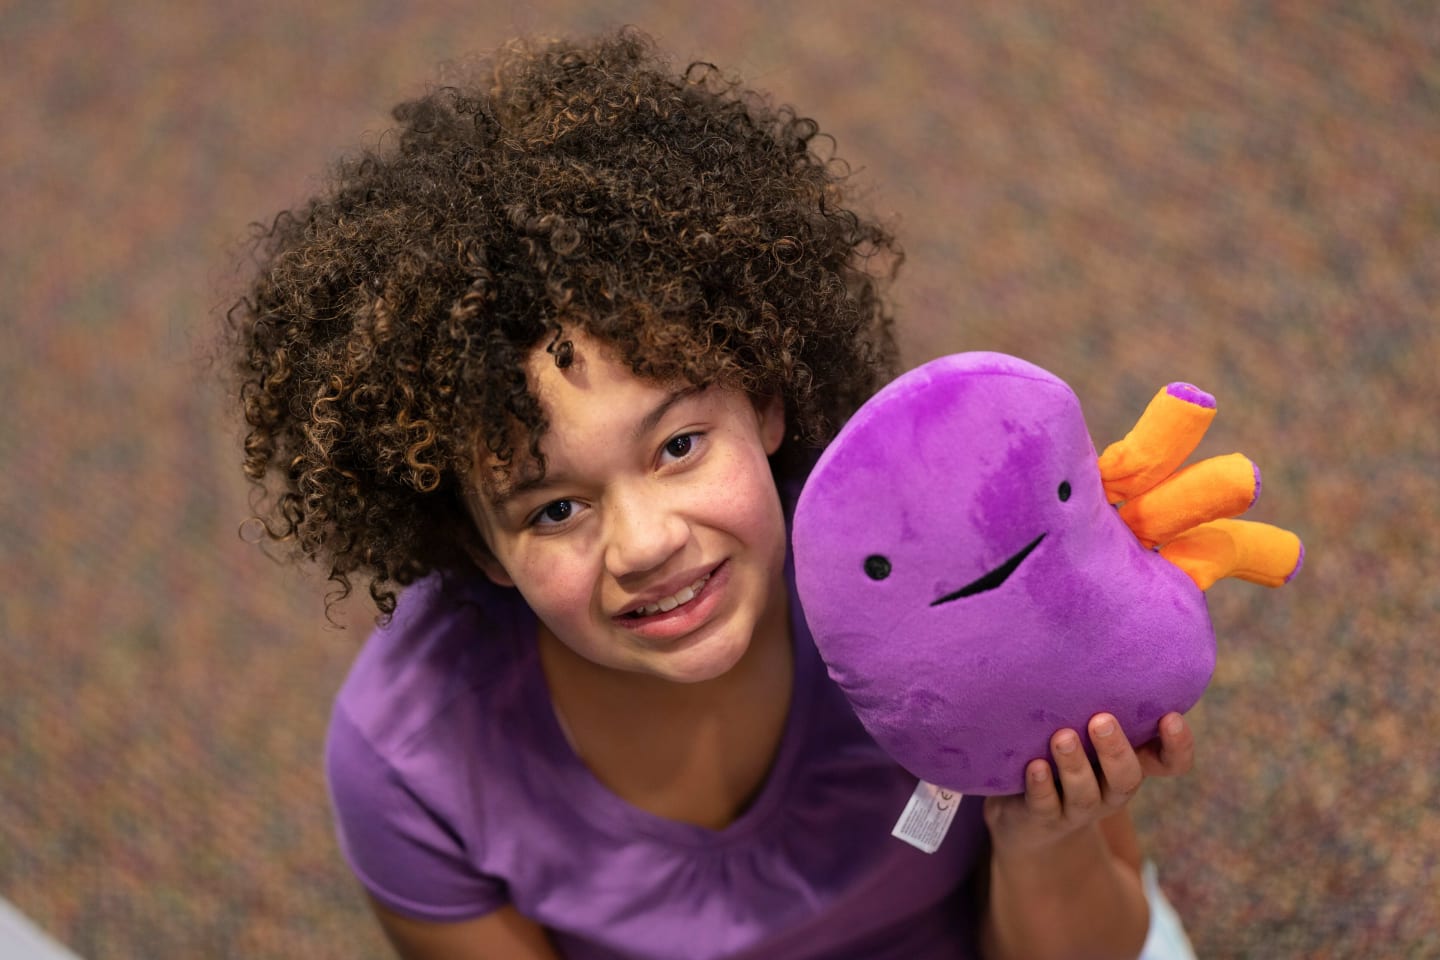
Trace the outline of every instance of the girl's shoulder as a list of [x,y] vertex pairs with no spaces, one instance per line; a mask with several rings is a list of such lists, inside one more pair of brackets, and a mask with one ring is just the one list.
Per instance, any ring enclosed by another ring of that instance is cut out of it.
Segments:
[[367,739],[378,753],[387,755],[402,751],[416,739],[430,734],[438,721],[460,707],[491,702],[518,673],[523,659],[532,648],[526,631],[533,633],[533,616],[514,591],[495,586],[482,577],[434,574],[404,589],[391,621],[374,629],[357,655],[336,697],[333,711]]
[[466,853],[481,849],[490,807],[477,808],[474,801],[478,770],[491,785],[490,803],[514,806],[518,795],[506,770],[513,766],[516,734],[523,740],[525,724],[517,721],[526,702],[519,678],[525,676],[524,604],[488,583],[432,577],[406,588],[392,620],[370,635],[336,696],[325,747],[326,776],[343,854],[372,895],[392,910],[433,921],[452,921],[476,916],[507,903],[506,890]]

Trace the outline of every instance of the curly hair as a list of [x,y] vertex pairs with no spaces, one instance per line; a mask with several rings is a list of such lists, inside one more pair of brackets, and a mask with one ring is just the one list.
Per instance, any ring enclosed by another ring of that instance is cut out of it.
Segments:
[[903,257],[887,228],[844,207],[845,166],[817,152],[818,125],[699,62],[676,76],[642,35],[628,30],[590,42],[512,42],[461,81],[395,107],[396,130],[336,166],[322,195],[254,230],[256,270],[244,296],[230,311],[229,335],[246,425],[243,470],[258,489],[254,508],[268,538],[329,566],[336,600],[350,594],[353,576],[365,578],[382,618],[394,610],[396,590],[431,571],[470,567],[479,539],[462,500],[479,462],[545,464],[539,450],[546,420],[526,381],[524,359],[540,347],[569,362],[568,330],[582,330],[613,348],[635,374],[656,382],[730,385],[758,397],[783,395],[789,432],[774,462],[778,478],[792,476],[894,369],[896,349],[882,288]]

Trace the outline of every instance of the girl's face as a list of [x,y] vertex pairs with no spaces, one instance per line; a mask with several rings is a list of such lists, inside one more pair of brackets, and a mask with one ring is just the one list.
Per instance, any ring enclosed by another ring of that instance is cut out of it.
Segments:
[[778,401],[759,407],[743,392],[727,389],[669,388],[636,378],[598,340],[575,334],[573,364],[561,370],[544,350],[534,351],[528,365],[529,379],[550,423],[541,443],[548,471],[538,482],[518,471],[472,496],[474,514],[494,557],[483,566],[495,582],[517,587],[546,630],[573,652],[599,665],[685,683],[720,677],[740,660],[758,629],[784,629],[786,536],[782,509],[767,459],[784,437],[783,408]]

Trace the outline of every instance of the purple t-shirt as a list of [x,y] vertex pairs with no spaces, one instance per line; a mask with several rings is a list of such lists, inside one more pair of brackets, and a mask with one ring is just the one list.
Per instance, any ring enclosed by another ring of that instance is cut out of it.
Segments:
[[819,659],[791,591],[796,686],[777,758],[752,806],[721,831],[669,820],[634,807],[607,789],[573,753],[555,717],[536,650],[537,621],[517,593],[481,581],[463,585],[432,578],[405,591],[391,625],[372,634],[336,699],[327,745],[327,770],[343,853],[374,898],[396,912],[430,921],[457,921],[482,915],[508,903],[549,929],[556,946],[571,960],[740,957],[773,960],[808,958],[950,958],[974,956],[974,892],[968,881],[985,842],[978,798],[967,798],[939,852],[928,856],[889,834],[917,781],[888,759],[860,726]]

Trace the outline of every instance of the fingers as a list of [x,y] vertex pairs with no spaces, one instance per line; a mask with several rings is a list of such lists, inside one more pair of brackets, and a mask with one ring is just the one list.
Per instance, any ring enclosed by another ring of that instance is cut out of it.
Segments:
[[1049,767],[1041,761],[1033,761],[1027,769],[1027,805],[1034,814],[1084,818],[1125,806],[1139,789],[1145,776],[1141,760],[1112,715],[1103,712],[1092,718],[1088,730],[1098,762],[1092,764],[1075,731],[1067,729],[1059,730],[1051,737],[1051,748],[1059,790],[1049,775]]
[[1050,739],[1051,760],[1034,758],[1026,765],[1024,795],[987,798],[985,813],[993,834],[1002,822],[1027,822],[1044,836],[1073,829],[1080,824],[1097,821],[1124,807],[1139,790],[1146,776],[1173,776],[1187,772],[1193,764],[1194,742],[1190,727],[1177,712],[1162,718],[1159,737],[1135,750],[1113,715],[1101,712],[1091,719],[1087,729],[1097,759],[1093,764],[1075,729],[1059,729]]
[[1065,729],[1056,732],[1051,739],[1051,748],[1062,793],[1066,816],[1072,818],[1085,817],[1100,807],[1103,799],[1100,783],[1078,736],[1073,730]]
[[989,796],[984,799],[984,819],[993,838],[1003,833],[1013,838],[1017,833],[1023,835],[1038,829],[1042,835],[1047,835],[1062,827],[1062,802],[1053,779],[1049,762],[1042,759],[1034,759],[1026,766],[1024,779],[1025,786],[1023,794]]
[[1092,717],[1086,729],[1096,757],[1093,763],[1076,729],[1057,730],[1049,740],[1050,759],[1034,758],[1024,768],[1024,794],[986,797],[983,816],[997,850],[1047,846],[1077,830],[1109,818],[1128,804],[1148,775],[1172,776],[1187,771],[1193,762],[1194,743],[1190,729],[1178,712],[1163,717],[1160,736],[1136,750],[1114,716],[1105,712]]
[[1091,740],[1095,747],[1102,778],[1101,790],[1104,803],[1110,807],[1123,807],[1138,790],[1144,778],[1140,760],[1113,716],[1103,713],[1092,718],[1089,727]]
[[1057,821],[1061,818],[1063,811],[1062,801],[1049,763],[1042,759],[1034,759],[1027,765],[1025,773],[1025,805],[1028,812],[1039,819],[1050,821]]
[[1193,733],[1189,725],[1179,713],[1170,713],[1161,719],[1159,726],[1159,737],[1141,747],[1137,754],[1142,773],[1146,776],[1177,776],[1187,772],[1193,767],[1195,746]]

